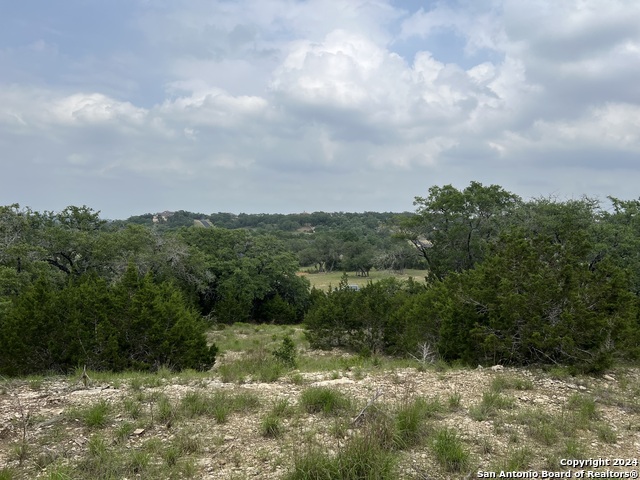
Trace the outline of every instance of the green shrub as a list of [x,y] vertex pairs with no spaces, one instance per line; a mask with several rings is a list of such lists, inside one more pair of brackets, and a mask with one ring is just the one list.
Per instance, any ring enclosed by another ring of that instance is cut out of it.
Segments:
[[150,274],[141,277],[132,263],[122,279],[113,286],[93,275],[84,275],[59,288],[50,280],[43,277],[25,290],[16,300],[1,324],[0,343],[8,346],[0,350],[0,373],[12,375],[52,371],[64,372],[75,369],[79,365],[85,365],[93,370],[157,369],[166,364],[176,369],[191,368],[201,370],[210,368],[214,363],[217,350],[215,345],[207,346],[205,334],[206,326],[202,318],[190,308],[181,291],[171,283],[155,281]]
[[297,353],[295,344],[289,335],[286,335],[282,341],[282,344],[277,349],[273,351],[273,356],[278,360],[288,367],[295,368],[297,361],[296,362]]

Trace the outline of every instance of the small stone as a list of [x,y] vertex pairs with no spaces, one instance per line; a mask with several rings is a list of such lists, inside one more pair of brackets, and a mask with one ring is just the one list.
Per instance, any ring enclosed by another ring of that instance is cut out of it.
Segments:
[[139,428],[133,431],[133,435],[138,436],[142,435],[145,431],[145,429],[143,428]]
[[495,365],[491,367],[491,370],[495,372],[496,371],[503,371],[504,369],[505,368],[501,365]]
[[609,375],[605,374],[604,376],[603,374],[603,379],[604,379],[608,381],[615,381],[615,378]]

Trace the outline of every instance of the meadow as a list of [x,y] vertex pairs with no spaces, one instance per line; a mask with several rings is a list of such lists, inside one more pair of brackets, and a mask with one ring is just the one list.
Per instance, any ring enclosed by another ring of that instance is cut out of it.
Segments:
[[406,280],[412,278],[416,281],[424,282],[425,277],[428,273],[428,270],[424,270],[406,269],[401,272],[396,272],[388,270],[380,270],[372,269],[367,277],[357,276],[355,272],[347,272],[337,271],[317,273],[308,273],[309,269],[304,269],[298,274],[308,279],[313,287],[327,291],[330,287],[337,288],[345,273],[348,279],[348,284],[353,285],[364,286],[369,282],[373,282],[392,277],[401,280]]

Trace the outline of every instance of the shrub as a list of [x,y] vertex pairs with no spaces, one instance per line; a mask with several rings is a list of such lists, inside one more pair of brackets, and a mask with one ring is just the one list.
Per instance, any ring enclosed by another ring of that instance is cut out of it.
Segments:
[[0,373],[12,375],[52,371],[69,371],[83,364],[93,370],[157,369],[164,365],[179,369],[191,368],[201,370],[210,368],[215,361],[217,347],[207,345],[205,334],[206,325],[200,316],[189,308],[180,290],[169,282],[156,283],[150,274],[140,278],[135,267],[131,264],[122,280],[113,286],[90,274],[72,280],[61,289],[43,277],[26,290],[16,301],[0,325],[0,343],[8,346],[0,351]]
[[286,335],[282,341],[282,344],[275,350],[273,352],[274,357],[288,367],[295,368],[296,364],[296,359],[297,353],[295,344],[289,335]]

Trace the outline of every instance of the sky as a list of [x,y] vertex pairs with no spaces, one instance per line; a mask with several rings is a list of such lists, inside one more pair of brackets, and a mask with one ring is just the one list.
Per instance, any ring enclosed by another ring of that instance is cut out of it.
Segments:
[[526,199],[552,196],[561,199],[582,197],[636,199],[640,197],[640,5],[637,0],[217,0],[8,0],[0,2],[0,205],[18,204],[40,211],[87,205],[111,220],[167,210],[202,212],[288,213],[319,211],[414,211],[413,197],[426,195],[430,186],[451,184],[462,189],[472,181],[497,185]]

